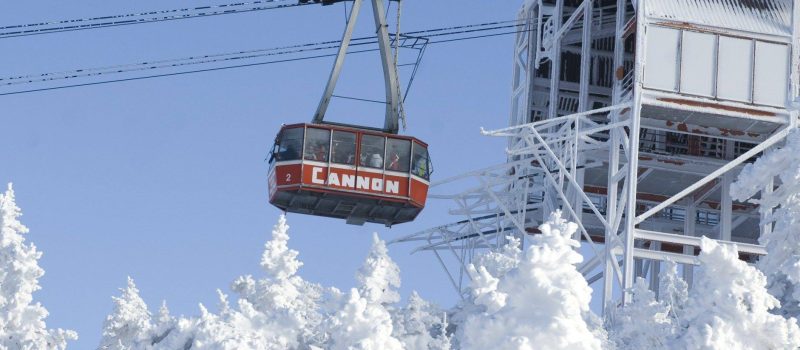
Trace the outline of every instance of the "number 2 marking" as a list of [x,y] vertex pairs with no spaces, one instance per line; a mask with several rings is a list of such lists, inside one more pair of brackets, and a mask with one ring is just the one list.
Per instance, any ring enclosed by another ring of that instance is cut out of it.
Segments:
[[286,180],[286,182],[290,182],[292,181],[291,178],[291,173],[287,173],[285,178]]

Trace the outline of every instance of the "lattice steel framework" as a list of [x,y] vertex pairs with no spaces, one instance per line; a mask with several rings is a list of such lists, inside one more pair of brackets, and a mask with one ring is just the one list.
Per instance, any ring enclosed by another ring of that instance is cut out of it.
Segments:
[[[457,205],[449,212],[464,219],[399,238],[396,242],[417,242],[417,251],[431,251],[439,259],[455,289],[464,297],[468,291],[466,267],[477,252],[502,246],[508,236],[524,237],[538,233],[537,226],[557,208],[580,226],[575,238],[581,240],[585,260],[579,268],[602,298],[604,307],[627,301],[628,291],[636,277],[650,278],[651,288],[657,292],[660,263],[669,260],[681,264],[684,276],[690,284],[701,235],[709,236],[727,244],[736,244],[746,260],[765,254],[757,239],[772,227],[758,224],[772,209],[733,201],[728,192],[731,183],[744,164],[780,141],[797,125],[800,10],[789,2],[788,35],[757,33],[740,28],[711,28],[699,24],[686,28],[692,19],[659,17],[659,3],[672,0],[527,0],[517,16],[527,27],[515,40],[510,127],[482,132],[487,136],[508,138],[507,162],[432,183],[435,191],[452,193],[435,195],[430,198],[451,200]],[[683,82],[672,91],[656,90],[645,76],[646,64],[655,57],[648,49],[648,30],[658,27],[676,31],[677,35],[715,35],[718,54],[721,33],[750,35],[757,48],[757,40],[772,40],[788,47],[791,76],[786,80],[786,103],[782,106],[767,106],[752,98],[747,103],[726,100],[719,96],[694,96]],[[731,2],[719,0],[683,0],[724,5]],[[763,191],[773,191],[780,183],[765,184]],[[776,0],[778,10],[788,3]]]

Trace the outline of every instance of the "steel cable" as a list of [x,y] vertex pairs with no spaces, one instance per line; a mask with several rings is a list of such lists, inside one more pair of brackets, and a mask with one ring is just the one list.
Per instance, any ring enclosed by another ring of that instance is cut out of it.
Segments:
[[[239,62],[245,60],[336,49],[339,45],[339,40],[293,45],[273,48],[242,51],[145,62],[47,73],[12,76],[0,79],[1,85],[8,86],[51,81],[102,76],[141,71],[184,67],[203,64]],[[505,31],[494,33],[447,38],[453,36],[518,27],[521,25],[495,26],[499,23],[508,23],[513,21],[507,21],[416,31],[403,34],[400,41],[417,39],[408,34],[431,34],[424,37],[439,37],[443,39],[427,41],[427,44],[437,44],[507,35],[520,33],[522,31]],[[334,53],[241,64],[233,64],[226,66],[208,68],[103,81],[33,89],[0,93],[0,96],[84,86],[180,75],[280,63],[314,59],[335,56]],[[359,46],[376,44],[374,37],[355,38],[352,46]],[[378,49],[368,49],[348,52],[350,54],[374,51]],[[478,28],[483,25],[488,27]]]
[[0,27],[0,39],[7,38],[37,35],[121,26],[214,16],[285,8],[309,5],[313,5],[313,2],[303,3],[279,4],[290,0],[258,0],[254,1],[186,8],[152,11],[115,15],[66,20],[62,20]]

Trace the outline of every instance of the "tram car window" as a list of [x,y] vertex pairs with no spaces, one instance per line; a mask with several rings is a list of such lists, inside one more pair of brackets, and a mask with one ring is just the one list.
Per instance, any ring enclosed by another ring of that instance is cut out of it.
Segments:
[[412,174],[423,178],[429,181],[431,170],[431,166],[427,150],[427,148],[414,142],[413,147]]
[[387,156],[385,162],[386,163],[385,168],[387,170],[401,172],[408,172],[410,167],[410,154],[411,142],[408,140],[389,138],[387,144]]
[[351,132],[337,131],[333,131],[333,135],[332,162],[334,163],[350,165],[355,165],[356,143],[356,134]]
[[300,127],[301,128],[295,128],[285,129],[280,135],[276,152],[275,158],[279,161],[299,160],[301,151],[302,149],[304,128]]
[[371,168],[382,169],[383,167],[383,162],[385,146],[385,137],[363,134],[361,141],[360,165]]
[[329,149],[331,137],[329,130],[314,128],[307,128],[306,133],[306,139],[304,155],[304,159],[308,160],[324,162],[328,162]]

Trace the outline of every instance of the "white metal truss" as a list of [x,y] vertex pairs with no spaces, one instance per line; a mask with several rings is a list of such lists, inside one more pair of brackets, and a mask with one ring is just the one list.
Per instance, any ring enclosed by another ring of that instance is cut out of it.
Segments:
[[[649,277],[651,287],[657,294],[660,263],[667,260],[682,264],[684,276],[690,284],[702,234],[718,239],[723,244],[736,244],[741,253],[753,259],[766,253],[757,238],[771,229],[770,225],[755,225],[753,237],[734,236],[734,232],[770,214],[772,208],[734,202],[729,195],[730,184],[744,164],[780,141],[797,125],[800,65],[792,64],[790,102],[785,109],[763,109],[776,116],[767,120],[726,102],[718,102],[719,109],[697,108],[698,100],[688,95],[686,105],[669,104],[655,92],[647,90],[643,82],[647,19],[644,15],[648,0],[527,0],[517,16],[527,27],[515,40],[510,127],[482,132],[487,136],[508,138],[506,163],[432,183],[431,190],[456,194],[436,194],[429,198],[452,200],[456,205],[449,213],[464,219],[399,238],[393,242],[419,242],[418,251],[432,251],[442,264],[454,288],[464,297],[468,291],[467,266],[478,252],[503,246],[508,235],[522,238],[538,233],[537,227],[553,210],[560,210],[580,227],[575,238],[581,240],[584,260],[579,269],[602,298],[604,308],[626,303],[636,277]],[[676,114],[705,113],[736,123],[773,122],[770,131],[757,135],[693,125],[672,126],[670,121],[659,121],[648,108],[672,108]],[[576,79],[570,80],[562,64],[577,59],[581,68]],[[795,6],[793,38],[796,44],[800,27],[800,6]],[[800,62],[800,51],[792,45],[792,63]],[[777,184],[765,184],[763,191],[773,191]]]

